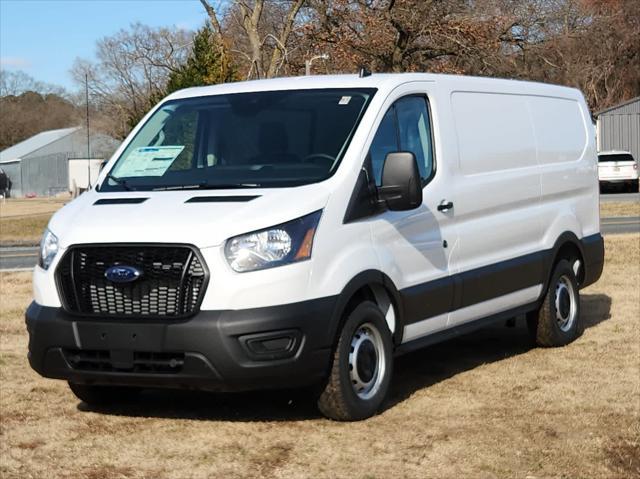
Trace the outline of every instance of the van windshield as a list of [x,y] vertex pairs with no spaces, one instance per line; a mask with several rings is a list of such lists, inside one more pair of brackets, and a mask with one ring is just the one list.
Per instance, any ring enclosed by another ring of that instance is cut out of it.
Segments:
[[336,169],[361,118],[376,89],[324,89],[320,90],[293,90],[245,93],[172,100],[165,103],[149,118],[120,156],[98,191],[194,189],[278,187],[302,185],[321,181],[331,176]]

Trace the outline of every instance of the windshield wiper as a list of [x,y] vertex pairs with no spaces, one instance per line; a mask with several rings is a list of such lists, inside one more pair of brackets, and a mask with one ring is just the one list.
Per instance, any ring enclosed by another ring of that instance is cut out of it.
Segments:
[[128,185],[127,181],[121,178],[113,176],[110,172],[106,176],[107,179],[111,179],[119,185],[121,185],[124,189],[128,191],[132,191],[134,189]]
[[192,189],[227,189],[250,188],[256,188],[262,186],[257,183],[243,183],[217,184],[210,184],[206,182],[202,182],[197,184],[175,185],[170,185],[155,187],[150,190],[155,191],[181,190]]

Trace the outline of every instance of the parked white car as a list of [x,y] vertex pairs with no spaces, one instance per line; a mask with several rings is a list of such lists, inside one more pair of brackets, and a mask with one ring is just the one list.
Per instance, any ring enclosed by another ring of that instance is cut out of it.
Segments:
[[599,227],[597,159],[591,117],[582,94],[576,89],[518,81],[426,74],[377,74],[276,79],[194,88],[172,94],[151,111],[133,131],[101,173],[96,186],[54,214],[43,237],[39,264],[34,271],[34,301],[26,311],[30,365],[43,376],[67,380],[76,396],[89,403],[116,401],[145,387],[178,387],[224,391],[318,385],[320,410],[330,418],[356,421],[377,413],[392,382],[394,356],[525,313],[532,336],[539,346],[566,346],[582,333],[579,290],[600,278],[604,253]]
[[629,192],[639,192],[639,169],[638,160],[633,158],[632,154],[627,151],[619,151],[613,150],[598,153],[598,174],[601,187],[608,186],[620,186]]

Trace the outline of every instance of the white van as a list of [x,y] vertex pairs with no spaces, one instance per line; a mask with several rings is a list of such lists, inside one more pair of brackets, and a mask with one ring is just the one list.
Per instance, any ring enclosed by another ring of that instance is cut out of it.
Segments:
[[527,82],[427,74],[376,74],[276,79],[188,89],[170,95],[143,119],[102,171],[96,186],[55,214],[43,236],[39,266],[34,271],[34,301],[26,311],[31,366],[44,377],[66,379],[77,396],[88,403],[116,401],[147,386],[225,390],[319,386],[318,408],[328,417],[341,420],[363,419],[378,412],[391,384],[394,356],[524,313],[538,346],[565,346],[581,334],[579,289],[596,281],[602,272],[604,252],[599,227],[597,160],[592,123],[582,94],[574,89]]

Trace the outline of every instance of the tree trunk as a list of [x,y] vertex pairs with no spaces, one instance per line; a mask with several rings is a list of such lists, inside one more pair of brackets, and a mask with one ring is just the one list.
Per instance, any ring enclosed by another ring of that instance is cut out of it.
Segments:
[[247,75],[250,79],[254,71],[257,78],[259,79],[264,77],[264,70],[262,62],[262,43],[259,34],[259,24],[264,4],[264,0],[257,0],[252,8],[243,2],[239,4],[242,17],[243,27],[247,33],[247,37],[249,41],[251,50],[251,67]]
[[271,78],[277,75],[283,53],[286,52],[286,45],[293,28],[295,20],[300,10],[304,4],[306,0],[296,0],[290,7],[284,24],[281,32],[277,40],[277,44],[274,49],[272,54],[267,73],[267,77]]

